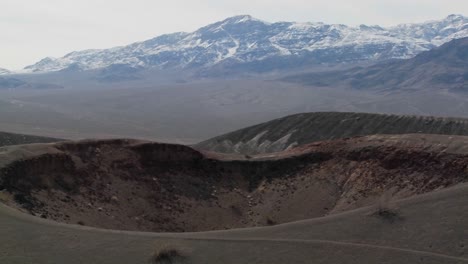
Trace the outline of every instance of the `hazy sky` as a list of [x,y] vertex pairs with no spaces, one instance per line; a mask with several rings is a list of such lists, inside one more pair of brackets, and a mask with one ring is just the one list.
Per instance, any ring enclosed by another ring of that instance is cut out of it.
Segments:
[[257,18],[271,22],[282,21],[305,21],[348,24],[353,25],[366,24],[387,26],[402,23],[419,22],[443,18],[450,14],[468,14],[468,1],[460,0],[329,0],[325,1],[305,0],[237,0],[233,1],[215,0],[201,0],[195,1],[179,0],[11,0],[0,0],[0,67],[11,69],[19,69],[47,56],[60,57],[71,51],[93,48],[108,48],[148,39],[161,34],[179,31],[192,31],[200,27],[233,15],[249,14]]

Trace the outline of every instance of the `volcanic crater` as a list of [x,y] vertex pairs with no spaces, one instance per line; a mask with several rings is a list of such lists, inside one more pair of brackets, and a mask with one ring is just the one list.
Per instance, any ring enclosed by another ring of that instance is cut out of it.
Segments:
[[419,135],[405,135],[367,136],[318,142],[282,152],[252,156],[244,155],[231,155],[200,151],[187,146],[126,139],[35,144],[0,148],[0,200],[12,206],[36,216],[61,222],[109,229],[166,232],[189,232],[228,229],[271,225],[318,217],[376,204],[384,194],[397,199],[428,192],[468,181],[468,138],[460,136]]

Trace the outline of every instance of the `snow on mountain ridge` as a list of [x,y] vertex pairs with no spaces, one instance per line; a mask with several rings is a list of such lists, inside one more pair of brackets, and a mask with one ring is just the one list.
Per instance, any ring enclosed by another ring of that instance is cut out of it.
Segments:
[[138,42],[125,46],[101,50],[88,50],[72,52],[59,59],[47,58],[24,69],[34,72],[44,72],[62,70],[74,64],[85,70],[103,68],[115,64],[125,64],[136,67],[169,68],[177,68],[181,69],[213,66],[224,62],[246,63],[284,56],[315,56],[318,62],[325,63],[334,62],[338,63],[368,60],[395,59],[409,58],[456,38],[468,37],[468,18],[461,15],[451,15],[442,20],[413,24],[404,24],[388,28],[362,25],[355,27],[337,24],[282,22],[268,23],[246,15],[229,18],[201,28],[191,33],[182,32],[164,35],[142,42]]

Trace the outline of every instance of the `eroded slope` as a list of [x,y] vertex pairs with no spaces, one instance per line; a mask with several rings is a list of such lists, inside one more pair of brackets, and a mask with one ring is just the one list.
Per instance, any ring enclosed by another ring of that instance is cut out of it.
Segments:
[[305,113],[288,116],[219,136],[197,144],[195,148],[205,150],[227,153],[254,154],[276,152],[318,141],[378,134],[403,134],[414,133],[456,135],[468,135],[468,119],[426,117],[422,116],[410,116],[379,114],[335,112],[317,112],[313,113]]
[[0,148],[0,184],[2,200],[8,204],[26,210],[35,215],[59,221],[113,229],[152,231],[198,231],[269,225],[317,217],[376,203],[384,193],[400,198],[433,191],[467,181],[468,147],[468,138],[430,135],[403,135],[397,136],[372,136],[321,142],[280,153],[252,157],[202,153],[185,146],[127,140],[87,141]]

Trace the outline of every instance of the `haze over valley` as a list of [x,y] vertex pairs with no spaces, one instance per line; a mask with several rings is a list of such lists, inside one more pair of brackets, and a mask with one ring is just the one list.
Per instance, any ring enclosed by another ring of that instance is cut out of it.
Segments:
[[[249,16],[236,16],[204,27],[192,33],[178,33],[159,37],[127,46],[105,50],[76,51],[56,60],[48,58],[25,68],[24,73],[5,74],[0,77],[1,106],[0,121],[4,130],[65,138],[130,137],[182,143],[193,143],[243,127],[291,114],[316,111],[342,111],[466,117],[467,109],[466,99],[457,95],[467,89],[466,40],[450,41],[468,36],[468,18],[461,15],[449,15],[445,19],[416,24],[407,24],[386,28],[375,26],[348,27],[344,25],[329,25],[322,23],[294,23],[290,22],[268,23]],[[417,71],[425,72],[429,75],[423,79]],[[451,46],[456,46],[457,52],[452,51]],[[441,49],[430,50],[442,45]]]

